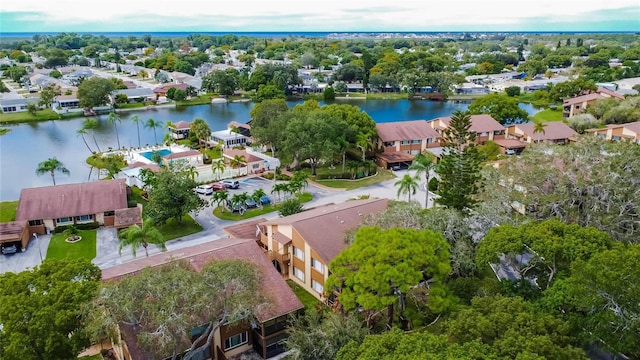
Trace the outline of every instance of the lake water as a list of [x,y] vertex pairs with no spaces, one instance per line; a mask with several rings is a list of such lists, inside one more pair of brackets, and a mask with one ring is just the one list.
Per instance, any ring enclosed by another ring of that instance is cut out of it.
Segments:
[[[56,173],[56,184],[84,182],[97,179],[96,170],[92,171],[85,161],[90,154],[81,138],[75,134],[80,127],[84,118],[72,119],[22,124],[11,126],[11,131],[0,138],[0,201],[18,199],[22,188],[46,186],[53,185],[49,175],[36,176],[35,171],[38,163],[52,157],[57,157],[70,170],[70,176]],[[203,105],[178,108],[164,108],[151,111],[137,111],[120,114],[122,121],[118,126],[118,130],[121,146],[134,147],[138,145],[137,127],[130,119],[136,113],[142,121],[151,117],[164,124],[168,120],[175,122],[182,120],[189,122],[198,117],[205,119],[213,131],[225,129],[229,122],[234,121],[245,123],[249,121],[253,102]],[[442,103],[427,101],[387,100],[350,100],[346,103],[357,105],[378,123],[421,119],[428,120],[442,116],[449,116],[453,111],[466,109],[468,105],[449,102]],[[96,140],[101,150],[118,147],[114,127],[106,125],[106,116],[100,116],[100,127],[96,133]],[[141,126],[139,130],[142,145],[155,143],[154,132]],[[84,136],[94,152],[96,147],[91,136]],[[531,105],[520,105],[531,114],[537,112]],[[156,129],[158,140],[162,140],[165,129]],[[290,107],[302,102],[289,102]]]

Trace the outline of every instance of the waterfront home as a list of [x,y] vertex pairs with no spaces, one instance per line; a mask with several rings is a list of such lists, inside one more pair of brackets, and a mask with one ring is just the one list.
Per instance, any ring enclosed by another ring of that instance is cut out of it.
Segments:
[[230,148],[236,146],[244,146],[250,143],[249,138],[245,136],[230,129],[225,129],[227,130],[223,130],[212,132],[208,144],[211,146],[216,146],[219,144],[226,148]]
[[598,87],[598,89],[594,92],[570,98],[563,100],[563,118],[569,118],[576,115],[585,113],[587,108],[593,105],[596,101],[609,98],[615,98],[623,100],[624,96],[603,87]]
[[55,97],[52,103],[53,109],[60,111],[68,111],[74,109],[78,109],[80,108],[79,104],[79,100],[76,94],[72,94],[68,95],[60,95]]
[[[482,114],[478,115],[471,115],[471,126],[469,130],[476,133],[476,144],[483,144],[489,141],[494,141],[497,139],[505,139],[505,127],[503,126],[490,115],[486,114]],[[451,117],[440,117],[429,121],[429,125],[442,137],[445,131],[450,125]]]
[[415,155],[423,152],[428,148],[439,147],[439,142],[440,134],[433,129],[426,120],[413,120],[411,121],[406,121],[383,123],[376,124],[378,136],[375,143],[375,148],[383,151],[376,154],[376,161],[379,166],[386,168],[410,163]]
[[135,88],[131,89],[123,89],[114,91],[110,96],[112,103],[115,103],[116,96],[120,94],[126,95],[129,103],[142,102],[147,101],[151,101],[155,99],[154,91],[148,88]]
[[347,232],[358,227],[367,215],[382,212],[387,208],[389,199],[367,199],[365,200],[353,200],[340,204],[330,204],[318,207],[296,214],[259,223],[260,239],[261,245],[267,252],[267,256],[281,275],[286,279],[291,279],[321,301],[332,302],[333,296],[326,298],[324,294],[326,281],[329,275],[329,264],[340,252],[348,246],[344,239]]
[[140,162],[134,162],[134,163],[123,169],[115,177],[125,179],[127,186],[132,187],[134,186],[144,190],[147,184],[142,180],[141,170],[146,169],[156,172],[161,170],[160,166],[155,164],[151,164]]
[[186,150],[188,151],[177,152],[173,152],[169,154],[162,157],[162,162],[166,165],[174,163],[185,163],[189,165],[195,166],[199,166],[203,164],[203,153],[197,150]]
[[45,234],[62,225],[72,225],[95,222],[101,225],[122,228],[135,224],[141,224],[141,205],[134,208],[128,208],[127,197],[128,189],[124,179],[91,182],[22,189],[16,213],[16,221],[28,221],[29,233]]
[[593,129],[589,129],[585,131],[592,132],[597,136],[603,139],[616,141],[620,141],[624,140],[633,142],[640,145],[640,121],[630,123],[622,124],[608,124],[603,128]]
[[4,99],[0,100],[0,107],[3,113],[26,112],[29,104],[33,104],[39,108],[39,98],[19,98],[17,99]]
[[168,90],[172,88],[179,89],[185,91],[186,89],[189,85],[185,84],[170,84],[168,85],[164,85],[160,87],[155,88],[153,91],[156,97],[156,99],[158,99],[162,97],[166,97]]
[[234,149],[224,149],[222,154],[225,162],[227,166],[231,167],[231,162],[236,156],[244,158],[245,162],[239,166],[246,167],[246,174],[258,174],[264,172],[265,159],[259,157],[255,155],[251,154],[244,150]]
[[172,123],[170,127],[169,126],[169,130],[171,134],[171,138],[176,140],[180,140],[188,138],[190,130],[190,127],[191,123],[183,121],[179,121],[175,123]]
[[568,143],[577,139],[578,133],[562,122],[560,121],[553,121],[551,122],[545,122],[544,130],[539,132],[534,131],[535,127],[535,123],[516,124],[507,127],[506,134],[506,139],[512,139],[527,143],[532,143],[541,142],[561,144]]
[[[186,261],[194,271],[199,272],[208,264],[215,261],[230,260],[241,260],[255,265],[261,279],[260,292],[268,300],[268,306],[261,305],[252,310],[255,321],[247,323],[225,323],[214,332],[211,348],[206,348],[203,354],[196,355],[197,359],[225,360],[246,352],[256,352],[263,360],[282,353],[286,350],[283,341],[287,337],[286,330],[288,317],[302,309],[303,305],[273,266],[254,239],[223,238],[190,247],[161,253],[102,270],[102,281],[117,281],[127,276],[134,276],[144,268],[161,266],[177,261]],[[137,344],[137,334],[134,327],[121,323],[120,328],[123,341],[113,345],[116,351],[124,354],[126,359],[137,360],[145,360],[149,357]],[[200,324],[194,322],[193,341],[197,338]]]

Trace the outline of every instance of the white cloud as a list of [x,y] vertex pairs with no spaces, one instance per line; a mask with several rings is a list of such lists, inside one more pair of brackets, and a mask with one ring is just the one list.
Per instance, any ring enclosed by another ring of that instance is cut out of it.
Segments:
[[[323,27],[338,30],[342,27],[357,28],[396,28],[401,29],[414,28],[418,29],[444,25],[466,25],[515,24],[529,18],[570,19],[589,12],[627,7],[640,7],[637,0],[609,0],[605,1],[551,0],[481,1],[477,0],[417,1],[403,1],[393,2],[377,0],[327,0],[318,2],[298,1],[235,0],[231,1],[199,0],[126,0],[109,0],[101,2],[82,0],[45,1],[41,0],[0,1],[0,12],[38,12],[46,14],[46,23],[74,24],[95,22],[105,24],[112,22],[119,23],[122,18],[140,17],[146,23],[156,17],[171,17],[180,21],[180,25],[201,25],[218,28],[222,27],[255,26],[259,24],[300,25],[298,17],[304,17],[304,21],[311,28]],[[248,28],[248,32],[262,29]]]

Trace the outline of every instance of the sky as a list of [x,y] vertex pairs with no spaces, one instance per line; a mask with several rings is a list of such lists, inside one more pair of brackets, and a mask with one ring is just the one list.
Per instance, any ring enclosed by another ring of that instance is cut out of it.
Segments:
[[240,0],[223,1],[217,0],[109,0],[105,1],[85,0],[0,0],[0,33],[23,32],[212,32],[370,32],[473,31],[617,31],[640,32],[640,0],[515,0],[507,1],[485,0],[402,0],[398,1],[380,0],[322,0],[318,1]]

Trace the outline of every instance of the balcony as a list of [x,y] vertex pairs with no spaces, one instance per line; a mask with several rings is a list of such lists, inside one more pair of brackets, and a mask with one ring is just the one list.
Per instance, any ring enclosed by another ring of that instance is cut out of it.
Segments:
[[284,254],[274,251],[269,251],[268,253],[270,261],[271,260],[276,260],[282,264],[283,265],[288,265],[290,261],[290,256],[288,253]]

